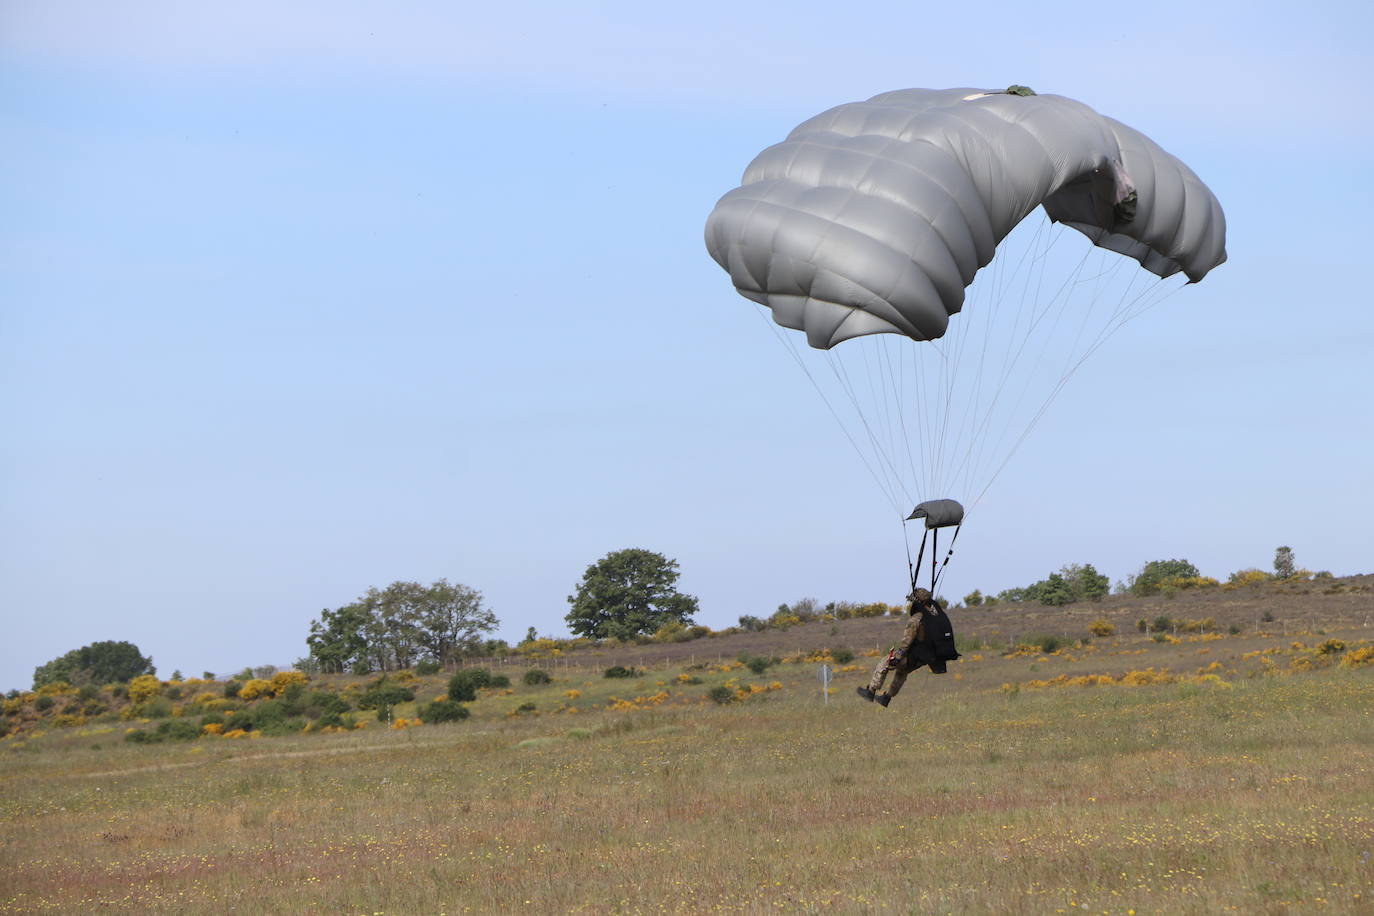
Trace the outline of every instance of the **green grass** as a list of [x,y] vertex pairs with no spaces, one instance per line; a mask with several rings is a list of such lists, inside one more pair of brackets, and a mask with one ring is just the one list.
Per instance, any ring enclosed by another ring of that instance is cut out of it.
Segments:
[[[678,668],[614,683],[587,671],[543,687],[491,693],[472,704],[473,719],[453,725],[250,740],[202,739],[188,744],[137,746],[122,742],[122,730],[71,729],[0,743],[0,912],[91,910],[278,913],[315,909],[339,913],[761,911],[1092,913],[1368,912],[1374,889],[1374,667],[1262,675],[1292,647],[1272,646],[1270,667],[1226,657],[1227,682],[1036,688],[1051,675],[1143,667],[1167,649],[1180,672],[1222,655],[1218,642],[1161,647],[1143,638],[1043,657],[983,657],[954,664],[945,678],[918,673],[887,711],[852,695],[872,660],[842,675],[829,705],[822,705],[813,663],[782,664],[755,678],[744,669],[701,673],[701,685],[678,684]],[[783,686],[726,706],[709,703],[705,692],[726,680]],[[528,701],[539,713],[509,715]]]

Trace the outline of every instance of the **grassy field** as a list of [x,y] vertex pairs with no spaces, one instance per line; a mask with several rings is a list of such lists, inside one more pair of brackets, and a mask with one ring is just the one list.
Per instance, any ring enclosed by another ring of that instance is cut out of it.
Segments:
[[[122,723],[34,733],[0,742],[0,912],[136,911],[283,913],[315,909],[339,913],[842,911],[850,912],[1183,913],[1374,912],[1374,665],[1359,663],[1369,630],[1309,633],[1210,635],[1163,642],[1133,632],[1049,653],[970,652],[942,678],[918,672],[889,710],[861,702],[852,694],[874,660],[861,656],[841,672],[829,704],[823,703],[814,660],[783,661],[757,676],[735,662],[653,669],[637,680],[606,681],[593,669],[564,668],[550,685],[485,691],[468,722],[387,729],[382,722],[345,734],[134,745],[122,741]],[[706,691],[727,682],[749,696],[724,706],[707,700]],[[1333,637],[1347,642],[1341,653],[1320,648]]]

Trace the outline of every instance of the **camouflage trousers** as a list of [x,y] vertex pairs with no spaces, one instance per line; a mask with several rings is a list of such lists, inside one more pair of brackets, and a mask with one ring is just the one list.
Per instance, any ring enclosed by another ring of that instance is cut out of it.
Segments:
[[892,677],[891,682],[887,689],[887,694],[889,698],[896,696],[904,684],[908,676],[914,668],[909,666],[910,659],[896,660],[891,653],[881,659],[872,676],[867,688],[875,694],[883,693],[883,684],[891,673]]

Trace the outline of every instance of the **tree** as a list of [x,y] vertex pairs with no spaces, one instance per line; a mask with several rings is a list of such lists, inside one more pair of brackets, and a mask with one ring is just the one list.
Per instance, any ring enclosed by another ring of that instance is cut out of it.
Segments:
[[365,630],[370,619],[367,610],[362,605],[355,603],[333,610],[323,609],[318,621],[311,622],[310,635],[306,640],[311,657],[317,660],[322,670],[337,673],[347,672],[366,673],[370,668]]
[[481,635],[497,627],[496,616],[484,607],[481,593],[466,586],[441,579],[427,586],[415,582],[395,581],[383,589],[371,588],[357,601],[333,611],[322,611],[320,619],[312,624],[307,642],[312,657],[327,671],[383,671],[408,668],[424,658],[443,663],[460,654],[482,649]]
[[482,593],[461,584],[451,584],[445,579],[439,579],[425,590],[420,608],[418,640],[426,655],[433,660],[442,662],[458,655],[476,651],[481,645],[481,635],[496,628],[498,618],[484,606]]
[[69,652],[35,669],[33,686],[34,690],[49,683],[62,681],[75,685],[125,683],[137,676],[156,673],[152,658],[143,656],[135,645],[126,641],[101,641]]
[[672,620],[690,626],[698,609],[697,598],[677,592],[675,585],[679,575],[677,562],[657,553],[641,549],[623,549],[609,554],[587,568],[573,595],[567,597],[572,609],[565,618],[572,632],[585,637],[629,639],[642,634],[651,634]]
[[1069,584],[1073,594],[1073,601],[1083,600],[1098,601],[1110,592],[1110,580],[1101,574],[1090,564],[1070,564],[1061,569],[1062,576]]
[[1036,599],[1043,604],[1051,606],[1061,606],[1073,602],[1075,598],[1074,590],[1069,581],[1059,573],[1051,573],[1046,580],[1036,584]]
[[976,589],[964,597],[964,602],[967,607],[977,607],[983,605],[985,599],[980,590]]
[[1277,578],[1284,579],[1291,578],[1295,572],[1295,561],[1292,548],[1287,546],[1281,546],[1276,549],[1273,565]]
[[1187,560],[1171,559],[1148,562],[1137,575],[1132,578],[1129,587],[1130,592],[1137,596],[1146,596],[1158,593],[1163,585],[1172,579],[1189,578],[1197,578],[1200,574],[1197,568]]

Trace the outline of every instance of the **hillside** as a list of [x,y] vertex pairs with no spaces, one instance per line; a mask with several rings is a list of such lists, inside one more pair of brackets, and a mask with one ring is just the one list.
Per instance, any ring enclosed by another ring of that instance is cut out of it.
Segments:
[[[80,693],[58,690],[6,700],[11,733],[0,742],[0,913],[90,911],[269,914],[287,912],[823,912],[1366,913],[1374,892],[1368,845],[1374,826],[1374,577],[1360,576],[1313,588],[1283,586],[1145,602],[1116,597],[1090,607],[966,609],[955,619],[970,647],[945,677],[918,672],[887,710],[853,696],[898,619],[840,621],[676,643],[484,663],[512,683],[479,688],[464,722],[420,725],[416,711],[446,690],[447,676],[328,677],[141,684],[141,701],[99,693],[105,712],[57,724]],[[372,690],[409,690],[384,713],[361,706]],[[840,678],[826,699],[817,679],[818,662],[830,662]],[[1179,630],[1141,634],[1134,621],[1166,616]],[[1100,616],[1116,623],[1115,635],[1079,637]],[[602,676],[610,662],[646,667],[627,679]],[[553,675],[547,684],[524,682],[533,665]]]

